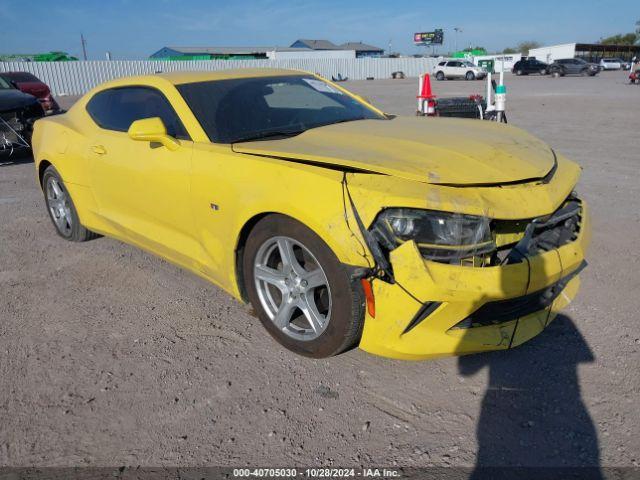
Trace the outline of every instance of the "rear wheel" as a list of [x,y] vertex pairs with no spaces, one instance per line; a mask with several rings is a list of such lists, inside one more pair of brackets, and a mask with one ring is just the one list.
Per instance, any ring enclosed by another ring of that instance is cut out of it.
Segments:
[[471,80],[475,80],[475,75],[472,71],[468,71],[465,76],[465,79],[469,81]]
[[442,81],[445,80],[445,76],[443,72],[441,71],[440,71],[436,73],[436,78],[438,81]]
[[360,283],[351,279],[348,271],[322,239],[301,223],[282,215],[272,215],[260,221],[253,229],[246,243],[242,260],[243,276],[248,297],[264,327],[281,345],[298,354],[318,358],[335,355],[353,346],[359,341],[364,319],[364,297]]
[[44,173],[42,182],[47,209],[51,220],[58,234],[66,240],[80,242],[90,240],[99,236],[85,228],[80,222],[75,206],[67,189],[62,179],[57,171],[53,166],[48,166]]

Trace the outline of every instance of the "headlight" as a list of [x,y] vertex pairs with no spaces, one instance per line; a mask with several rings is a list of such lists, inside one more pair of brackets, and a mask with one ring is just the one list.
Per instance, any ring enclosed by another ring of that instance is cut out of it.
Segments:
[[485,217],[426,210],[395,208],[390,208],[381,212],[376,219],[371,230],[381,244],[389,250],[393,250],[406,241],[411,240],[415,242],[425,258],[442,261],[457,260],[494,250],[495,246],[490,229],[490,219]]

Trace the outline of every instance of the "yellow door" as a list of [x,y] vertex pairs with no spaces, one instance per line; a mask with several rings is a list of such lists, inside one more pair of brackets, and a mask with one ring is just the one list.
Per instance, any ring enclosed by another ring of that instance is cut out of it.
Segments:
[[[191,163],[193,143],[170,103],[160,91],[154,88],[142,86],[107,89],[93,96],[85,109],[99,128],[92,129],[95,133],[90,137],[87,155],[90,163],[91,187],[98,205],[99,214],[123,237],[153,252],[187,266],[193,266],[193,254],[195,246],[192,217],[189,206]],[[175,152],[155,143],[132,140],[127,132],[131,124],[137,119],[160,117],[168,134],[178,139],[181,145]]]
[[173,152],[164,147],[132,140],[123,132],[104,131],[97,135],[89,147],[93,191],[99,208],[100,215],[122,234],[145,247],[183,263],[188,263],[194,243],[192,215],[189,206],[192,142],[181,140],[181,147]]

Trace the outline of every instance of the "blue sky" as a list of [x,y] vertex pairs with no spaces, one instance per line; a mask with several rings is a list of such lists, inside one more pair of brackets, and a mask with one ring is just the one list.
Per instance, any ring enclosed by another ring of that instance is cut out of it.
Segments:
[[[414,53],[420,50],[411,44],[414,31],[428,31],[438,27],[445,29],[445,50],[453,50],[454,38],[453,27],[460,27],[464,31],[458,35],[458,46],[481,45],[491,50],[500,50],[524,40],[536,40],[544,44],[597,41],[600,37],[634,30],[635,21],[640,19],[640,2],[636,0],[539,0],[535,1],[475,0],[420,0],[359,0],[355,1],[245,0],[221,1],[212,0],[0,0],[0,53],[32,53],[60,50],[79,56],[81,51],[79,38],[81,32],[86,36],[89,59],[103,59],[107,50],[117,59],[145,58],[165,45],[190,46],[289,46],[296,38],[322,38],[336,42],[361,41],[388,49],[390,40],[394,51]],[[29,11],[33,11],[33,19],[28,19]]]

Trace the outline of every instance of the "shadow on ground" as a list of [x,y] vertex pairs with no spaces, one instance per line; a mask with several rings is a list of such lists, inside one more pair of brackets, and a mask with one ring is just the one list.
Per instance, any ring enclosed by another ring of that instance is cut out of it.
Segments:
[[578,366],[582,363],[593,362],[595,357],[571,318],[559,315],[542,334],[523,346],[505,351],[459,357],[459,372],[465,376],[470,376],[487,367],[489,376],[488,387],[482,402],[477,427],[478,448],[476,466],[471,478],[565,478],[602,479],[598,440],[594,424],[582,399],[578,376]]
[[17,150],[12,152],[0,150],[0,168],[6,166],[27,163],[32,163],[34,159],[30,150],[23,151]]

